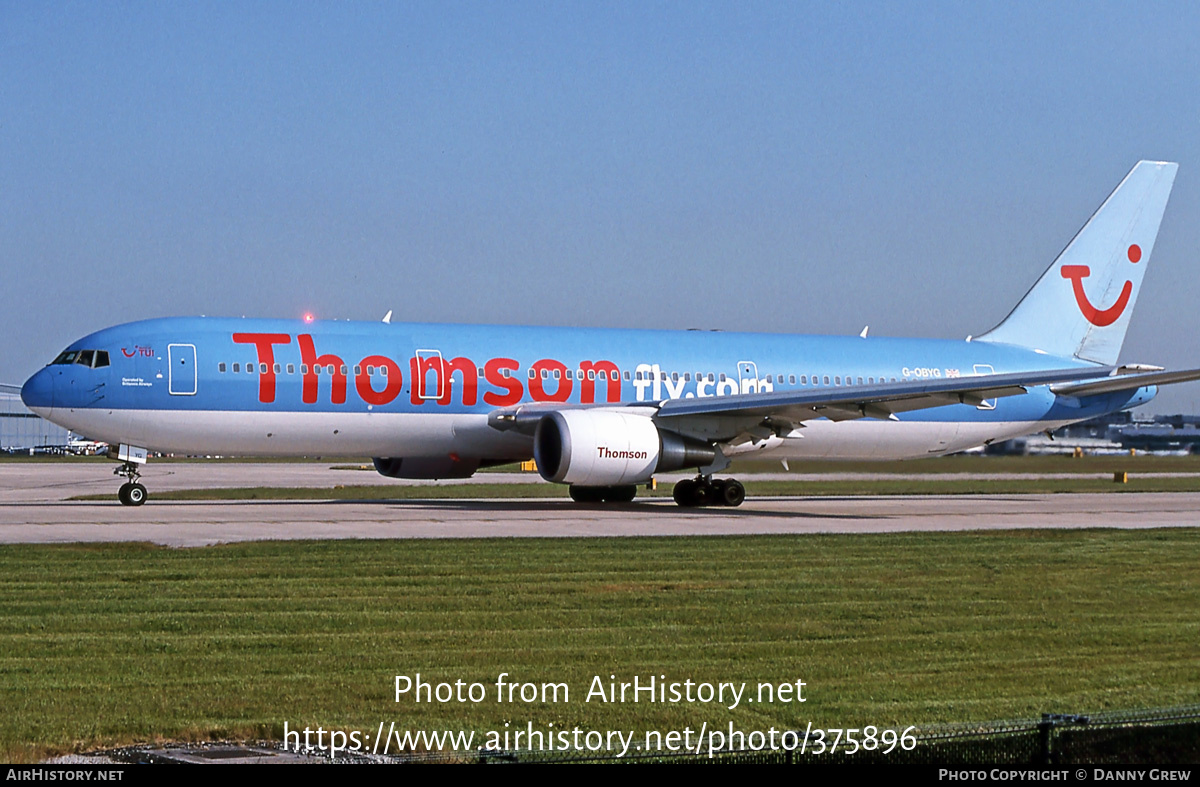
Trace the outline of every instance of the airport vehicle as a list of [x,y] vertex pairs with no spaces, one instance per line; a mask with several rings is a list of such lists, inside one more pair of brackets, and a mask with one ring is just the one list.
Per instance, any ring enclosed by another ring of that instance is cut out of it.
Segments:
[[22,387],[27,407],[76,433],[108,443],[123,478],[120,502],[137,506],[147,498],[138,472],[149,451],[195,454],[371,456],[383,476],[411,478],[466,478],[480,468],[534,457],[542,477],[568,486],[578,502],[628,502],[655,473],[694,468],[697,476],[677,483],[673,496],[681,506],[740,505],[746,492],[736,479],[713,479],[735,458],[897,459],[947,454],[1133,407],[1152,399],[1158,385],[1200,378],[1200,370],[1167,372],[1158,367],[1115,365],[1176,173],[1175,163],[1145,161],[1138,163],[1008,316],[990,332],[964,340],[821,336],[395,323],[363,322],[198,318],[154,319],[111,327],[77,340]]

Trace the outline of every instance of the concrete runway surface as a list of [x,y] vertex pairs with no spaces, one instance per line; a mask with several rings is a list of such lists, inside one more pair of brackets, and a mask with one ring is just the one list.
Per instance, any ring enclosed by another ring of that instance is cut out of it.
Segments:
[[[750,498],[740,508],[681,509],[666,499],[647,499],[623,506],[581,506],[563,498],[453,500],[156,502],[154,492],[181,488],[267,486],[316,486],[419,483],[385,479],[372,472],[330,470],[330,464],[151,463],[143,479],[150,490],[150,501],[140,509],[121,506],[114,497],[120,482],[107,463],[0,463],[0,543],[145,542],[184,548],[245,540],[355,538],[557,537],[855,533],[1097,527],[1142,528],[1200,526],[1200,493],[1150,493]],[[480,474],[472,482],[542,483],[531,474]],[[66,502],[66,498],[82,494],[112,494],[111,502]],[[810,478],[800,474],[742,475],[738,478]],[[869,474],[845,474],[855,479]]]

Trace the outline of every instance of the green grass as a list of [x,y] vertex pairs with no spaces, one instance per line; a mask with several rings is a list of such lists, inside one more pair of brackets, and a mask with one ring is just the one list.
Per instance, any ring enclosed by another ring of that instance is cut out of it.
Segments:
[[[505,724],[675,729],[707,722],[745,727],[901,725],[1195,703],[1200,692],[1200,529],[696,538],[294,542],[246,543],[188,551],[133,545],[0,546],[0,757],[11,760],[130,741],[215,736],[279,736],[285,723],[372,731],[381,720],[406,728],[494,729]],[[806,681],[807,704],[744,705],[732,711],[684,705],[583,703],[590,678],[612,674],[619,680],[665,674],[669,680]],[[493,682],[501,671],[520,681],[567,681],[572,702],[556,705],[434,704],[393,701],[393,675],[419,673],[427,680]]]

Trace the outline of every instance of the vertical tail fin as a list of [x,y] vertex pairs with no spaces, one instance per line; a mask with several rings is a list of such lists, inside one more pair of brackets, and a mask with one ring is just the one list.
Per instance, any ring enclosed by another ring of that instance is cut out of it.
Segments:
[[1014,309],[998,326],[974,340],[1011,344],[1062,356],[1109,364],[1116,363],[1178,167],[1176,163],[1141,161],[1134,167]]

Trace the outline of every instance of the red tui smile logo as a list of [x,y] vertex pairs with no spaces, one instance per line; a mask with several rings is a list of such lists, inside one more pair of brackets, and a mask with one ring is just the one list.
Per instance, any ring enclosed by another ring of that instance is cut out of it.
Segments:
[[[1090,267],[1083,265],[1064,265],[1061,269],[1062,278],[1071,280],[1076,301],[1082,313],[1089,322],[1099,327],[1111,325],[1119,318],[1125,309],[1132,294],[1133,286],[1132,281],[1126,280],[1119,296],[1113,305],[1105,309],[1100,309],[1092,305],[1083,287],[1083,279],[1090,275]],[[1130,262],[1136,264],[1141,260],[1142,252],[1139,245],[1133,244],[1128,247],[1127,256]]]

